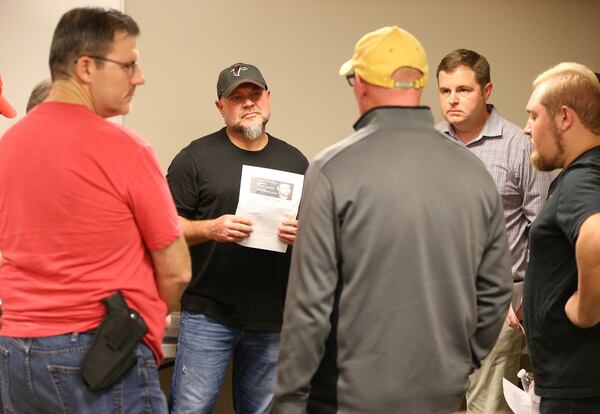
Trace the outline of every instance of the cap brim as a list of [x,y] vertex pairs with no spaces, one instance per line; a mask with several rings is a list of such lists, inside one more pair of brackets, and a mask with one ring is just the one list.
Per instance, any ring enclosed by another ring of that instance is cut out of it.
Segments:
[[10,103],[1,95],[0,96],[0,114],[1,114],[8,118],[13,118],[15,117],[17,113],[16,112]]
[[341,76],[345,76],[349,74],[353,71],[352,60],[353,59],[351,59],[342,64],[339,70],[339,75]]
[[239,85],[247,83],[253,84],[265,90],[266,90],[266,85],[263,84],[257,81],[249,79],[241,79],[231,84],[228,88],[224,90],[221,96],[227,98]]

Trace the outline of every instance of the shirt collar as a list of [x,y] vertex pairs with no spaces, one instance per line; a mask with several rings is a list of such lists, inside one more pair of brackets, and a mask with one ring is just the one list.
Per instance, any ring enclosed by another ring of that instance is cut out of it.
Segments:
[[[502,138],[502,119],[493,104],[486,104],[487,109],[490,114],[479,134],[473,139],[466,144],[467,146],[486,138]],[[445,120],[440,123],[440,130],[447,135],[456,140],[462,142],[456,134],[452,125]]]
[[433,126],[433,118],[429,107],[423,106],[408,107],[406,106],[380,106],[371,109],[363,114],[353,126],[356,131],[368,125],[390,125],[395,126],[402,125],[404,129],[424,126],[429,127]]

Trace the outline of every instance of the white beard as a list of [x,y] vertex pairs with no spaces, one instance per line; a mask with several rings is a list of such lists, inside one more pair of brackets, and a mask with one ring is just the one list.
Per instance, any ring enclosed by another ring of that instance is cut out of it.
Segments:
[[252,141],[257,139],[262,136],[265,130],[265,127],[268,122],[270,118],[270,113],[263,116],[260,116],[249,125],[241,125],[239,129],[243,134],[246,138]]
[[252,125],[246,126],[242,126],[242,131],[245,137],[252,141],[257,139],[258,138],[263,134],[264,130],[264,124],[262,120]]

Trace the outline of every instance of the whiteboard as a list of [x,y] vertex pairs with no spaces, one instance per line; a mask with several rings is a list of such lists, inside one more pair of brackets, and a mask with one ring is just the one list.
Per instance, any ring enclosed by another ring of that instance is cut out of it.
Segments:
[[24,116],[27,102],[32,89],[39,81],[50,77],[48,62],[51,41],[54,30],[61,16],[67,11],[75,7],[94,6],[107,7],[124,11],[124,0],[0,0],[0,72],[3,83],[3,94],[17,111],[17,116],[11,120],[0,115],[0,136],[16,122]]

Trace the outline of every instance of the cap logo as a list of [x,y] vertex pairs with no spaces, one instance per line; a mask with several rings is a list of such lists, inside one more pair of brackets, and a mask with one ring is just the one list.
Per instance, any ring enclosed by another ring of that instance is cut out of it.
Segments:
[[244,66],[235,66],[235,67],[231,69],[231,73],[232,72],[234,76],[239,77],[242,70],[243,71],[248,70],[248,68]]

